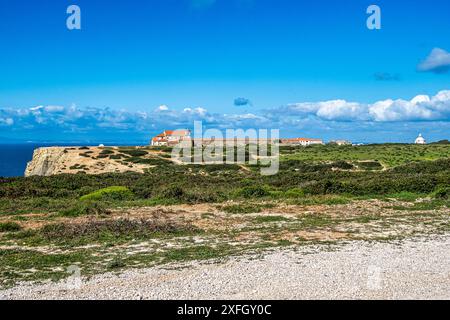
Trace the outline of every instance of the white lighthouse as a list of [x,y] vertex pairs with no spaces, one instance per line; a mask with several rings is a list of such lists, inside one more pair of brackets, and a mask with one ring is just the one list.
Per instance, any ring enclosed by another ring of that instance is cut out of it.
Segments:
[[415,144],[424,145],[426,144],[426,140],[423,138],[422,134],[418,134],[420,135],[416,138],[415,143]]

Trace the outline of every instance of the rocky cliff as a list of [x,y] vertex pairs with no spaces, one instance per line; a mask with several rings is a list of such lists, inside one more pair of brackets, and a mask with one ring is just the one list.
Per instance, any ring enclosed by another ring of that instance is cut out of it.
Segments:
[[64,156],[68,153],[64,153],[65,148],[50,147],[52,148],[39,148],[34,151],[32,161],[28,163],[25,172],[25,176],[46,176],[51,175],[58,171],[58,169],[64,161]]
[[[133,171],[142,173],[146,169],[152,167],[151,161],[157,156],[148,151],[142,151],[146,148],[125,147],[127,148],[109,147],[47,147],[34,150],[33,159],[28,164],[25,172],[25,176],[47,176],[59,174],[73,174],[81,172],[92,174]],[[140,150],[141,157],[138,158],[132,155],[136,150]]]

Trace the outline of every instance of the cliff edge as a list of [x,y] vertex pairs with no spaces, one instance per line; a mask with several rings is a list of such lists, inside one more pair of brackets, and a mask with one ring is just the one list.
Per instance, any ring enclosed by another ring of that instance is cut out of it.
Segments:
[[65,154],[64,152],[65,148],[52,147],[47,148],[39,148],[34,151],[33,155],[33,159],[27,165],[25,172],[25,176],[46,176],[54,174],[57,171],[61,164],[65,162],[63,158]]
[[74,174],[82,172],[89,174],[114,173],[119,173],[129,171],[143,173],[145,169],[154,167],[154,163],[162,161],[158,154],[144,147],[46,147],[34,150],[33,159],[27,165],[25,172],[25,177],[34,176],[48,176],[60,174]]

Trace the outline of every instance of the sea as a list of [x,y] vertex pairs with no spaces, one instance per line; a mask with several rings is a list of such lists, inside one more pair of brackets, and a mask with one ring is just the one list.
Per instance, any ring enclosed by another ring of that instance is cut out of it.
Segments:
[[[86,145],[81,143],[19,143],[17,144],[0,144],[0,177],[19,177],[23,176],[28,162],[32,160],[34,150],[41,147],[71,146],[81,146]],[[131,143],[127,144],[119,143],[112,143],[107,145],[121,146],[128,145],[145,145],[141,142],[139,143]],[[94,146],[99,144],[87,144],[90,146]]]

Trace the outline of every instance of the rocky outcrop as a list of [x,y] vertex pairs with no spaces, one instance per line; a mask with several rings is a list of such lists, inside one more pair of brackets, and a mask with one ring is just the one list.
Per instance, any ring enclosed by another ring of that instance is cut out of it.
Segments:
[[49,148],[40,148],[35,150],[33,154],[33,159],[27,165],[25,172],[25,176],[48,176],[56,173],[62,163],[64,163],[64,157],[67,153],[64,148],[51,147]]
[[[88,174],[115,173],[130,171],[142,173],[146,169],[153,166],[145,163],[135,163],[131,161],[126,161],[132,157],[122,153],[121,149],[117,147],[110,147],[106,148],[100,147],[45,147],[34,150],[33,159],[28,164],[25,173],[25,177],[34,176],[48,176],[60,174],[74,174],[82,172]],[[149,154],[142,157],[143,160],[152,156]],[[128,147],[129,150],[135,147]]]

